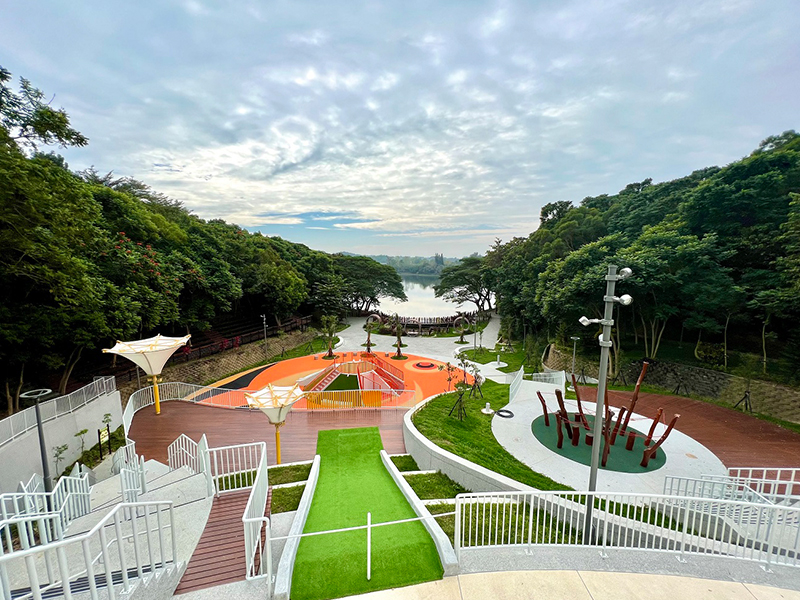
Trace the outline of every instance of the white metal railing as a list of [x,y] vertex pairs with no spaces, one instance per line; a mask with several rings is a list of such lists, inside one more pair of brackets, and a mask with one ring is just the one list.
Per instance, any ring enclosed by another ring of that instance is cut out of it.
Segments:
[[[115,377],[102,377],[96,379],[91,383],[69,394],[39,403],[42,421],[46,422],[72,412],[94,400],[102,395],[116,391]],[[4,419],[0,420],[0,446],[36,427],[36,420],[35,407],[30,407]]]
[[269,489],[266,446],[265,442],[260,442],[260,458],[253,482],[251,492],[242,519],[244,531],[246,558],[246,579],[254,579],[269,576],[272,560],[269,540],[270,526],[269,518],[265,516]]
[[800,500],[800,468],[770,468],[753,467],[749,468],[729,468],[728,476],[739,483],[751,487],[767,497],[773,497],[775,502],[795,501]]
[[[75,593],[86,592],[92,600],[100,600],[99,589],[106,588],[102,596],[114,600],[120,592],[130,592],[135,579],[146,581],[158,571],[176,564],[176,545],[172,502],[161,501],[118,505],[88,532],[56,541],[48,541],[47,536],[37,539],[28,539],[29,548],[2,553],[0,557],[0,599],[11,600],[13,587],[15,600],[40,599],[46,596],[62,595],[67,600]],[[15,527],[20,531],[32,529],[23,523],[34,519],[40,523],[47,515],[34,517],[23,517],[0,523],[0,527],[7,528]]]
[[563,390],[566,384],[566,376],[565,371],[553,371],[555,372],[539,373],[534,373],[530,375],[530,380],[536,382],[549,384],[557,386]]
[[138,456],[135,447],[135,441],[128,440],[125,446],[123,446],[117,449],[112,456],[112,463],[111,470],[113,474],[119,473],[122,468],[138,461]]
[[587,492],[536,492],[462,493],[456,497],[455,548],[457,555],[464,551],[481,547],[517,546],[528,548],[543,545],[598,547],[604,552],[614,549],[671,552],[682,554],[709,554],[766,563],[800,566],[800,508],[727,500],[648,494],[593,493],[592,536],[586,538],[583,534]]
[[520,367],[519,371],[517,371],[510,383],[509,394],[509,402],[513,402],[515,399],[518,393],[522,383],[524,375],[524,367]]
[[4,520],[41,514],[53,514],[58,516],[61,526],[64,530],[75,519],[90,511],[90,487],[87,473],[76,477],[67,476],[60,478],[53,490],[48,493],[43,491],[33,492],[13,492],[0,495],[0,519]]
[[705,476],[698,478],[694,478],[674,476],[665,476],[663,494],[673,496],[687,496],[695,498],[738,500],[746,502],[767,503],[773,504],[772,501],[749,487],[739,485],[727,479],[718,480]]
[[20,482],[19,487],[19,491],[24,492],[36,492],[44,490],[44,481],[42,476],[37,473],[33,473],[27,482]]
[[168,464],[171,470],[185,467],[193,473],[199,473],[203,471],[203,462],[202,458],[198,453],[198,443],[193,440],[184,434],[182,434],[167,448],[168,460]]
[[215,495],[243,489],[248,489],[252,487],[258,469],[262,459],[262,453],[266,452],[265,442],[252,443],[213,448],[208,448],[209,462]]

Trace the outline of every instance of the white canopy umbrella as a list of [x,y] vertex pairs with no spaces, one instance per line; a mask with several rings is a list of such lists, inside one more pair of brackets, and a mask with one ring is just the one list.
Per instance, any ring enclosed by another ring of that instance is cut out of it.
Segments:
[[185,345],[190,340],[190,335],[179,337],[171,337],[159,335],[150,338],[128,342],[118,341],[114,347],[109,349],[103,349],[103,353],[113,353],[129,359],[142,369],[153,381],[156,414],[160,414],[160,403],[158,389],[158,377],[167,361],[177,349]]
[[303,398],[303,393],[298,384],[288,387],[275,386],[268,384],[266,388],[253,392],[246,392],[245,397],[250,407],[260,409],[268,418],[271,424],[275,425],[276,431],[276,450],[277,464],[281,464],[280,433],[280,428],[283,424],[294,403]]

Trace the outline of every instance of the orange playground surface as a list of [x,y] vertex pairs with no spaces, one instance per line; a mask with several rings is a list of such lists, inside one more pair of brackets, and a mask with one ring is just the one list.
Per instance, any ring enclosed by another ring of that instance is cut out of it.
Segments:
[[[474,378],[457,367],[449,375],[445,363],[431,358],[409,354],[407,360],[392,360],[381,355],[378,358],[401,372],[406,392],[398,396],[396,402],[383,402],[384,407],[409,407],[428,397],[454,389],[455,384],[465,379],[471,385]],[[318,355],[311,355],[282,361],[245,371],[212,384],[215,387],[252,391],[260,390],[271,384],[277,386],[292,386],[300,379],[322,370],[335,363],[331,360],[324,360]],[[360,360],[361,353],[336,353],[336,365]],[[307,408],[305,399],[295,404],[295,409]],[[453,379],[448,382],[448,376]]]

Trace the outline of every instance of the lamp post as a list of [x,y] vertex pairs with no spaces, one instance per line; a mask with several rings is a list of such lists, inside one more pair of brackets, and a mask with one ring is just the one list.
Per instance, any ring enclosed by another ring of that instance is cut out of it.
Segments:
[[275,425],[276,455],[276,464],[281,464],[280,428],[285,424],[285,420],[292,407],[302,396],[302,391],[297,384],[291,387],[277,387],[270,384],[265,388],[256,392],[244,393],[249,406],[260,409],[267,417],[271,424]]
[[576,347],[577,343],[581,338],[578,336],[571,336],[571,338],[570,338],[573,342],[573,351],[572,364],[572,368],[571,372],[573,376],[575,375],[576,357]]
[[118,341],[114,347],[109,349],[103,349],[103,353],[111,353],[120,355],[132,361],[144,371],[152,382],[155,410],[156,415],[160,415],[160,399],[158,385],[161,373],[166,363],[176,350],[187,343],[191,335],[180,337],[169,337],[160,335],[154,337],[130,342]]
[[265,359],[268,359],[267,342],[267,329],[266,320],[267,322],[266,314],[261,314],[262,321],[263,327],[264,341],[264,345]]
[[[44,435],[39,402],[42,397],[52,393],[52,390],[43,388],[30,391],[20,394],[20,398],[34,399],[35,405],[35,411],[41,458],[43,479],[46,493],[50,493],[53,489]],[[50,500],[48,496],[48,506]]]
[[600,458],[600,451],[603,429],[604,403],[608,369],[609,349],[612,345],[611,336],[611,329],[614,323],[613,318],[613,312],[614,304],[630,305],[634,299],[627,294],[620,297],[614,296],[616,282],[629,277],[632,273],[631,269],[623,268],[617,274],[617,265],[610,264],[605,278],[607,283],[606,293],[604,297],[604,315],[602,319],[589,319],[584,316],[579,319],[580,324],[587,326],[593,323],[602,324],[602,333],[599,343],[601,350],[599,369],[597,396],[594,422],[590,472],[584,529],[584,540],[590,543],[592,536],[593,493],[596,489],[597,475]]

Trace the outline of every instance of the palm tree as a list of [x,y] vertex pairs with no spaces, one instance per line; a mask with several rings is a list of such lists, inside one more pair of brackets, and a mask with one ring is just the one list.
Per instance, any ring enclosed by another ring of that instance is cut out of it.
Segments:
[[333,347],[338,327],[338,318],[334,315],[327,315],[321,317],[321,330],[326,339],[328,346],[326,357],[330,358],[334,358]]

